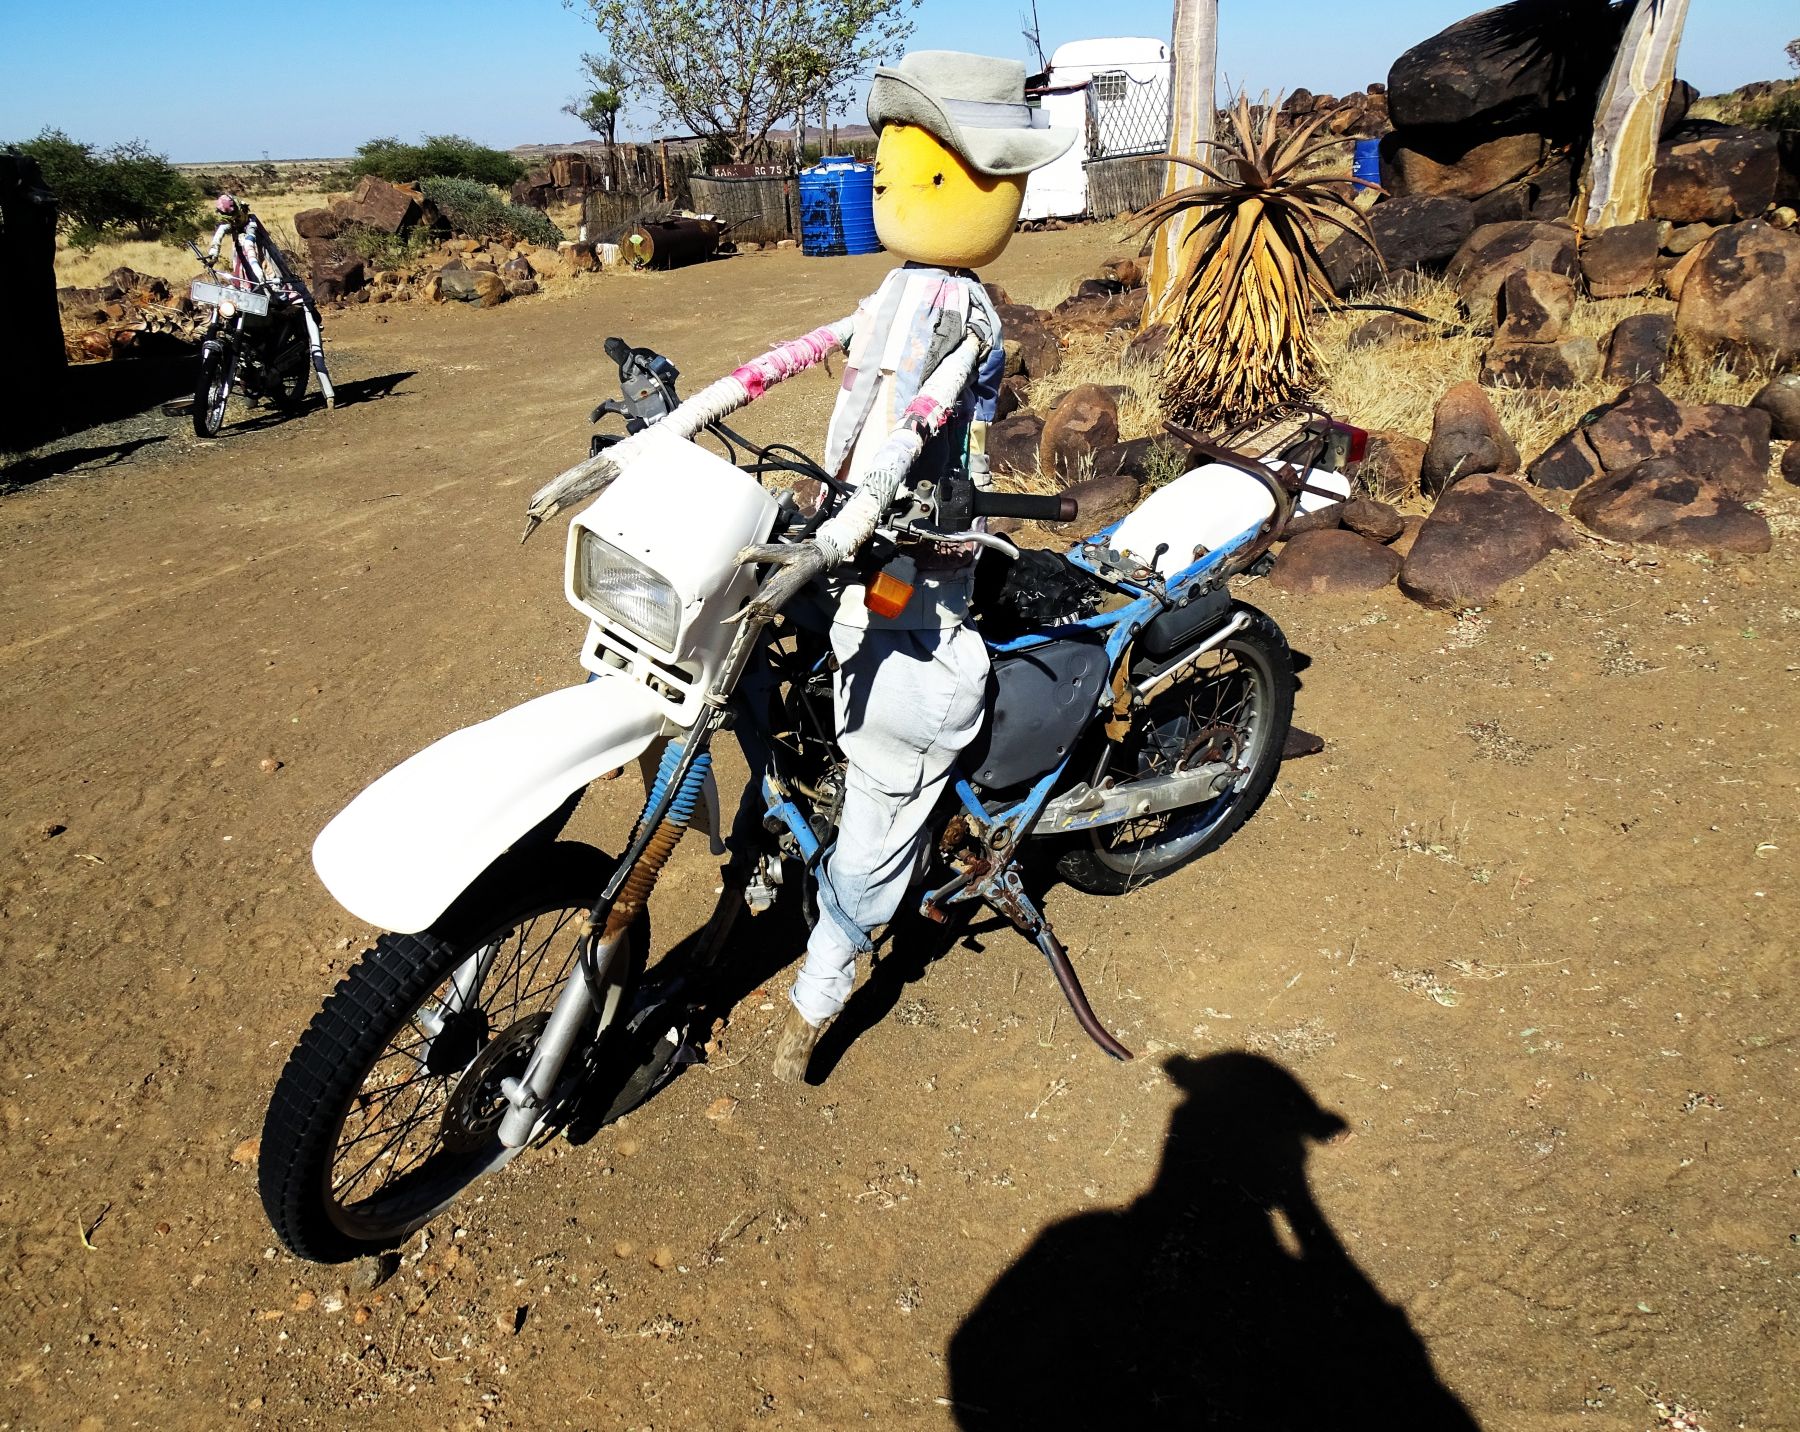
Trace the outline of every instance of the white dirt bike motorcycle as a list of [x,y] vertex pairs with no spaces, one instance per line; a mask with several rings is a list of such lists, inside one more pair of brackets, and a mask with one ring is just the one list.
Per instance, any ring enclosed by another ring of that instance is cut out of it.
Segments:
[[[303,1258],[335,1262],[397,1243],[534,1141],[598,1126],[639,1104],[700,1053],[713,1016],[730,1011],[717,979],[738,911],[765,912],[785,888],[812,917],[813,872],[832,841],[845,767],[835,743],[826,612],[804,569],[738,565],[742,548],[803,541],[854,492],[788,447],[755,448],[719,420],[749,396],[733,377],[680,404],[668,360],[610,339],[625,395],[594,412],[624,414],[633,432],[619,447],[598,436],[592,456],[537,494],[532,520],[601,489],[569,527],[565,595],[588,622],[580,658],[590,677],[440,740],[364,789],[317,837],[313,861],[325,885],[348,911],[387,933],[360,957],[301,1037],[276,1086],[260,1146],[259,1191],[280,1241]],[[1288,644],[1268,616],[1234,599],[1226,582],[1259,561],[1294,511],[1349,492],[1337,468],[1359,454],[1360,432],[1317,417],[1280,458],[1257,461],[1181,432],[1204,461],[1067,554],[1025,553],[972,526],[977,515],[1073,520],[1068,498],[965,491],[962,501],[892,481],[863,568],[902,572],[909,541],[975,541],[1003,578],[978,599],[993,662],[989,720],[932,821],[922,912],[935,919],[989,906],[1039,947],[1085,1031],[1113,1057],[1131,1057],[1091,1010],[1063,948],[1027,890],[1022,856],[1038,849],[1078,888],[1112,895],[1168,873],[1223,843],[1264,800],[1284,749],[1295,684]],[[648,897],[676,842],[697,818],[729,862],[721,901],[700,935],[645,974]],[[636,760],[648,795],[619,857],[558,837],[588,783]],[[721,730],[736,735],[752,772],[725,844],[710,747]],[[810,476],[824,493],[812,515],[764,478]],[[946,407],[974,361],[946,364]],[[694,442],[705,431],[724,444],[729,461]]]

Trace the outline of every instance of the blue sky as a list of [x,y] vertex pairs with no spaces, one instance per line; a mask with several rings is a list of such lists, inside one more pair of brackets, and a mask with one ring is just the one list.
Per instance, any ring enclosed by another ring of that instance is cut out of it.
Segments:
[[[389,0],[376,4],[313,0],[297,5],[204,7],[118,0],[5,0],[0,5],[0,140],[28,137],[49,125],[98,145],[136,137],[181,162],[345,156],[370,135],[459,132],[499,147],[582,138],[580,126],[559,111],[577,84],[577,56],[595,40],[581,13],[553,0]],[[1221,0],[1220,61],[1223,74],[1254,91],[1298,87],[1340,93],[1382,78],[1398,53],[1477,7],[1480,0],[1378,0],[1359,9],[1337,0]],[[1782,46],[1800,33],[1800,11],[1791,0],[1696,0],[1690,11],[1678,69],[1706,94],[1789,73]],[[1029,0],[922,0],[912,44],[1026,58],[1019,17]],[[1045,46],[1107,34],[1167,37],[1172,6],[1167,0],[1038,0]],[[235,58],[205,59],[210,35]]]

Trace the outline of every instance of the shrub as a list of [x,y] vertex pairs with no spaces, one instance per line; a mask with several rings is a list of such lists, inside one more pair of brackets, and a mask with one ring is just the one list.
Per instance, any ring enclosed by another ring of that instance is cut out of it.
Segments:
[[528,241],[552,247],[564,239],[561,230],[539,211],[506,202],[494,190],[469,180],[457,178],[428,178],[420,184],[421,192],[440,212],[456,233],[472,238],[503,238]]
[[123,232],[142,240],[163,239],[172,243],[191,238],[198,229],[198,190],[165,159],[137,141],[128,141],[101,152],[54,129],[45,129],[34,139],[11,146],[37,162],[59,203],[59,221],[76,247],[90,248],[112,233]]
[[1777,130],[1800,129],[1800,82],[1782,92],[1745,106],[1741,122],[1749,126]]
[[404,143],[393,137],[377,137],[362,144],[348,169],[352,179],[367,174],[394,183],[414,183],[430,178],[464,179],[501,188],[506,188],[526,174],[526,167],[518,158],[457,135],[426,136],[418,145]]

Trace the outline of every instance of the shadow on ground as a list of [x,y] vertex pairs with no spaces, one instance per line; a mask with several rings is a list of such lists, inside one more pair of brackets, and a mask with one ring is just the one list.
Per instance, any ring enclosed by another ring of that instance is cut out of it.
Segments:
[[1343,1120],[1318,1105],[1290,1073],[1260,1056],[1235,1051],[1199,1059],[1175,1056],[1165,1068],[1187,1096],[1172,1117],[1158,1178],[1143,1196],[1122,1208],[1079,1215],[1049,1228],[994,1285],[955,1334],[949,1349],[950,1396],[959,1426],[970,1431],[1106,1428],[1391,1429],[1473,1432],[1477,1424],[1441,1382],[1408,1318],[1367,1280],[1311,1198],[1305,1168],[1309,1146],[1343,1132]]
[[141,449],[167,441],[161,435],[82,447],[75,447],[21,458],[9,464],[0,465],[0,494],[17,490],[43,480],[85,467],[106,468],[125,463]]

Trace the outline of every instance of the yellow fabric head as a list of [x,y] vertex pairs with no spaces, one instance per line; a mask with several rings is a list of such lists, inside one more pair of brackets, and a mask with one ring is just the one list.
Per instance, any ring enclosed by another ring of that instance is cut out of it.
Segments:
[[1025,175],[993,177],[976,172],[926,129],[911,124],[889,123],[881,128],[875,162],[874,185],[874,219],[883,246],[900,258],[944,268],[979,268],[1003,252],[1016,225],[1024,194]]

